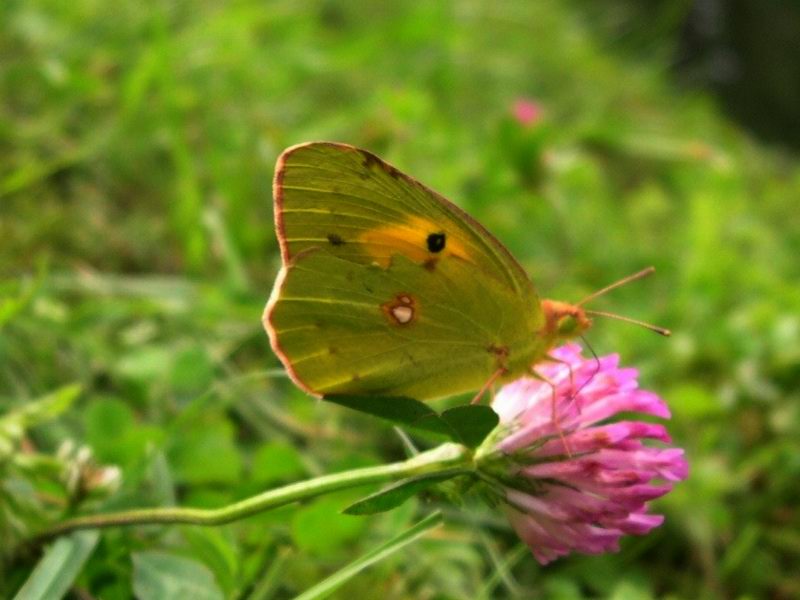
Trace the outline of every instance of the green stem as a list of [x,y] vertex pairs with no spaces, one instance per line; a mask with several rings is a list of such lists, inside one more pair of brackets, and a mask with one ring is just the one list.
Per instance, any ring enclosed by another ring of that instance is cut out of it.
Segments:
[[465,447],[451,442],[415,456],[405,461],[372,467],[367,467],[319,477],[268,491],[220,508],[208,509],[173,507],[142,509],[72,518],[57,524],[41,533],[38,540],[45,540],[74,530],[118,526],[185,523],[199,525],[219,525],[241,519],[254,514],[335,491],[369,484],[390,482],[409,477],[462,467],[465,473],[472,472],[472,452]]

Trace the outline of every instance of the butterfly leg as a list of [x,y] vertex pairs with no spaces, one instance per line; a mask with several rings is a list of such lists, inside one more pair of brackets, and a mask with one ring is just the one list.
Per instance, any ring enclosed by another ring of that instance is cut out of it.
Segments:
[[[558,364],[565,365],[568,371],[570,392],[569,397],[570,404],[576,401],[577,395],[580,390],[576,390],[574,372],[571,364],[568,362],[548,354],[545,358],[546,361]],[[578,406],[578,411],[580,414],[580,406]]]
[[476,395],[471,401],[470,404],[475,404],[479,402],[482,397],[491,387],[499,377],[506,373],[506,369],[502,367],[496,370],[483,385]]
[[572,453],[566,438],[558,420],[557,407],[557,389],[555,383],[545,376],[532,369],[531,370],[532,377],[550,386],[551,392],[551,421],[556,430],[561,441],[564,447],[565,452],[568,457],[572,458]]

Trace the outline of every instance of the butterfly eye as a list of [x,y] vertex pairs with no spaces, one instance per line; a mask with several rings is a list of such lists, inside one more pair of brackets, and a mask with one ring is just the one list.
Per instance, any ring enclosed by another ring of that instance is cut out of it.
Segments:
[[427,246],[429,251],[433,253],[437,253],[442,251],[445,247],[446,243],[446,238],[445,233],[441,232],[429,234],[427,238]]

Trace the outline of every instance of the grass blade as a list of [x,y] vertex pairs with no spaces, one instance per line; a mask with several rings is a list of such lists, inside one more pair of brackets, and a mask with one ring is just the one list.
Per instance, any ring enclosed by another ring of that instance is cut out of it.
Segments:
[[436,511],[409,529],[374,549],[299,595],[295,600],[317,600],[326,597],[342,585],[365,569],[396,552],[405,546],[415,541],[424,535],[431,529],[439,525],[442,521],[442,514]]
[[31,573],[25,583],[15,596],[15,600],[50,600],[61,598],[66,594],[94,549],[99,538],[99,531],[83,531],[59,538],[47,551]]

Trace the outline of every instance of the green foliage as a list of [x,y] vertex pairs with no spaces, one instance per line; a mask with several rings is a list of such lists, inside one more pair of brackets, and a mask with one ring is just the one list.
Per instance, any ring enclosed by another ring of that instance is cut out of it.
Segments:
[[322,498],[305,507],[298,509],[292,520],[291,526],[293,539],[300,550],[311,555],[326,557],[334,556],[340,552],[357,537],[365,528],[366,522],[353,516],[341,514],[342,506],[340,499]]
[[440,415],[428,405],[412,398],[401,396],[384,397],[377,399],[372,396],[364,396],[341,394],[325,395],[324,400],[350,408],[391,422],[436,434],[448,436],[455,436],[446,422],[442,420]]
[[399,506],[422,491],[427,489],[436,484],[447,480],[459,474],[458,472],[440,472],[429,475],[422,475],[402,480],[355,502],[342,511],[350,515],[366,515],[384,512]]
[[216,484],[234,484],[239,480],[244,463],[234,441],[234,426],[223,416],[212,412],[197,419],[190,420],[185,427],[176,428],[172,433],[168,458],[174,470],[174,476],[179,483],[191,485]]
[[483,405],[465,405],[453,407],[439,413],[420,401],[407,397],[379,397],[337,394],[325,396],[325,400],[417,430],[445,436],[454,441],[470,447],[477,447],[497,425],[499,421],[497,414],[490,407]]
[[217,585],[212,574],[207,567],[195,560],[166,553],[153,551],[154,552],[141,552],[133,555],[133,590],[137,598],[144,600],[156,600],[166,598],[195,598],[199,600],[222,600],[224,596]]
[[94,531],[85,532],[77,532],[57,540],[48,550],[33,570],[25,583],[15,596],[15,600],[44,600],[63,597],[70,589],[81,570],[85,562],[94,550],[100,534]]
[[441,413],[441,417],[455,433],[454,441],[473,448],[479,446],[484,440],[497,426],[499,422],[499,416],[487,405],[461,405],[446,410]]
[[297,597],[297,600],[314,600],[328,597],[334,591],[368,567],[398,551],[426,533],[430,529],[440,524],[442,520],[440,513],[434,513],[407,530],[399,534],[378,547],[369,551],[324,580],[310,588]]
[[[474,506],[450,513],[442,530],[349,579],[334,597],[472,598],[493,582],[487,597],[791,598],[800,595],[798,489],[800,478],[800,168],[795,157],[763,145],[730,124],[706,95],[678,87],[668,72],[681,15],[665,8],[639,22],[627,3],[525,2],[340,2],[329,0],[166,3],[12,0],[0,3],[0,379],[0,597],[14,597],[38,562],[20,543],[51,522],[72,513],[175,504],[219,506],[277,484],[355,466],[403,458],[404,442],[379,420],[303,396],[283,375],[258,322],[279,262],[272,223],[270,183],[275,156],[289,144],[327,138],[367,147],[462,205],[510,247],[546,297],[574,300],[651,263],[658,274],[597,301],[593,307],[656,322],[676,332],[666,341],[634,327],[598,319],[586,337],[599,354],[619,352],[624,363],[640,369],[642,385],[665,395],[674,414],[669,428],[677,445],[687,448],[692,476],[658,504],[666,524],[645,538],[626,539],[619,555],[569,558],[542,569],[527,555],[499,512]],[[259,515],[209,532],[163,526],[105,531],[72,586],[76,596],[123,598],[200,581],[216,597],[293,597],[406,530],[424,514],[418,501],[367,518],[340,514],[346,506],[376,489]],[[541,119],[523,127],[510,112],[520,97],[539,103]],[[421,449],[434,437],[408,430]]]
[[301,455],[296,448],[284,442],[266,442],[253,452],[250,475],[252,479],[262,485],[267,486],[288,481],[302,479],[306,472]]

